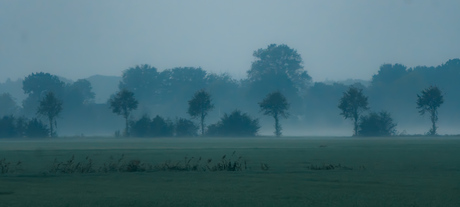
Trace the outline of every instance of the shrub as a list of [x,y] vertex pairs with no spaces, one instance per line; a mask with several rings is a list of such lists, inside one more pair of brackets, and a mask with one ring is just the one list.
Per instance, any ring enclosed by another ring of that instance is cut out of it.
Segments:
[[41,121],[35,118],[33,119],[28,121],[26,125],[26,128],[24,134],[27,137],[47,137],[49,134],[49,130],[47,126]]
[[255,136],[260,128],[259,124],[258,119],[253,119],[248,115],[238,110],[234,110],[230,115],[225,114],[218,123],[209,126],[207,135],[212,136]]
[[174,125],[168,120],[166,120],[160,116],[157,115],[152,121],[150,127],[151,125],[151,128],[152,136],[157,137],[166,137],[173,136],[174,129]]
[[150,126],[151,124],[151,119],[146,115],[145,114],[142,118],[136,121],[132,121],[131,124],[131,135],[135,137],[146,137],[150,136],[151,132]]
[[179,137],[191,136],[195,136],[199,135],[197,133],[198,127],[191,121],[187,119],[181,118],[177,118],[175,124],[175,135]]
[[131,135],[137,137],[164,137],[173,136],[174,128],[174,124],[169,121],[158,115],[152,120],[146,115],[145,114],[142,118],[137,121],[135,121],[131,122]]
[[11,115],[7,116],[4,116],[4,117],[0,119],[0,138],[6,138],[17,137],[18,134],[16,128],[16,119]]
[[365,116],[362,116],[360,121],[359,128],[360,128],[359,133],[360,136],[390,136],[395,134],[396,132],[395,127],[397,126],[394,122],[393,124],[393,120],[391,117],[390,113],[383,111],[382,112],[376,113],[377,112],[372,112]]

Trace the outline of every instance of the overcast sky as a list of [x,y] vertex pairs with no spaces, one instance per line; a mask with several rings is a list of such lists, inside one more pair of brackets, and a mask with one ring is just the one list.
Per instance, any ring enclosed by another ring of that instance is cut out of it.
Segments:
[[43,71],[72,79],[85,78],[95,74],[120,76],[122,71],[137,64],[149,64],[161,70],[182,66],[201,67],[205,70],[218,73],[227,72],[238,78],[244,78],[253,60],[252,51],[272,43],[286,44],[300,53],[304,61],[305,68],[315,81],[332,80],[343,80],[349,78],[370,79],[382,63],[401,63],[408,66],[441,64],[449,59],[460,57],[460,0],[385,0],[381,1],[357,0],[278,1],[270,0],[252,1],[248,0],[214,1],[154,1],[78,0],[70,1],[54,0],[0,0],[0,83],[9,78],[13,79],[22,78],[33,72]]

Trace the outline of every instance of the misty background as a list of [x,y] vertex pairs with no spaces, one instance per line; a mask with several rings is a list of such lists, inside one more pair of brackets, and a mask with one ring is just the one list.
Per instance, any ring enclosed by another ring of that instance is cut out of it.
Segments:
[[[156,68],[159,76],[168,75],[172,81],[166,93],[163,86],[155,88],[164,92],[159,97],[141,96],[142,92],[134,93],[141,103],[134,115],[136,119],[144,114],[165,116],[169,118],[186,117],[187,102],[196,90],[205,88],[210,92],[216,107],[210,114],[207,124],[215,123],[222,115],[237,108],[261,120],[261,134],[272,135],[273,121],[260,113],[257,104],[269,91],[252,91],[247,75],[254,61],[253,52],[272,44],[285,44],[302,56],[304,68],[311,78],[303,92],[286,96],[291,103],[291,118],[282,121],[285,135],[351,135],[351,122],[343,119],[337,105],[342,94],[351,84],[363,88],[373,111],[386,110],[392,114],[400,133],[426,133],[430,124],[428,117],[420,116],[415,107],[416,94],[430,85],[437,85],[445,94],[445,103],[439,110],[439,134],[458,134],[460,119],[460,71],[459,61],[460,47],[459,1],[413,1],[390,0],[386,1],[235,1],[227,2],[205,1],[133,1],[0,1],[0,93],[10,93],[19,107],[13,111],[22,116],[35,117],[33,100],[23,89],[23,79],[33,73],[43,72],[58,76],[70,88],[79,80],[87,80],[91,85],[79,91],[90,89],[94,96],[86,96],[75,106],[64,103],[64,110],[59,119],[58,134],[63,135],[111,135],[123,126],[123,119],[111,113],[106,101],[118,91],[123,74],[127,69],[146,64]],[[194,80],[184,81],[191,74],[197,75]],[[191,70],[179,70],[187,67]]]

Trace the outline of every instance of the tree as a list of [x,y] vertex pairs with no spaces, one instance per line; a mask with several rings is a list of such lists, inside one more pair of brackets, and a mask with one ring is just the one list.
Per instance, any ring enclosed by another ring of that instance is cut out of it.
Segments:
[[23,82],[23,87],[24,93],[31,95],[40,95],[42,92],[47,91],[53,91],[54,93],[61,92],[65,85],[65,83],[60,80],[58,76],[52,75],[48,73],[38,72],[40,73],[33,73],[25,78]]
[[275,135],[279,137],[282,133],[281,132],[282,128],[279,122],[280,117],[281,118],[288,118],[289,114],[287,111],[288,110],[290,106],[285,97],[281,92],[277,91],[269,94],[266,97],[263,101],[259,103],[260,108],[264,115],[272,116],[275,120]]
[[33,73],[25,78],[23,81],[22,87],[25,94],[29,95],[23,102],[23,111],[26,115],[31,116],[35,114],[38,106],[37,104],[42,100],[46,93],[53,92],[55,96],[60,98],[62,101],[62,95],[66,88],[66,84],[62,81],[57,76],[46,73],[41,72],[37,73]]
[[57,124],[55,119],[59,114],[62,110],[62,101],[56,98],[55,94],[52,92],[47,92],[45,96],[40,102],[39,106],[37,110],[37,114],[46,117],[49,121],[50,133],[50,137],[52,137],[56,135],[56,134],[53,128],[53,123],[57,128]]
[[186,103],[188,96],[192,94],[201,89],[206,88],[207,84],[206,79],[207,72],[201,68],[187,67],[178,67],[176,68],[170,69],[162,71],[160,75],[161,85],[161,98],[163,102],[173,103],[177,103],[179,104],[170,106],[170,109],[177,111],[177,107],[175,106],[180,106],[180,103]]
[[35,118],[33,118],[26,123],[26,128],[24,134],[27,137],[45,137],[49,134],[49,130],[46,126],[46,125],[42,123],[42,121]]
[[146,101],[151,101],[152,97],[157,94],[160,86],[159,74],[156,68],[151,66],[147,64],[137,65],[135,67],[131,67],[123,72],[122,79],[119,84],[119,90],[126,89],[136,94],[137,99],[141,102]]
[[362,90],[357,88],[353,86],[352,86],[347,90],[349,91],[344,92],[342,97],[339,102],[338,108],[342,110],[342,113],[339,113],[346,119],[352,119],[354,124],[354,136],[358,136],[358,122],[360,117],[362,113],[363,112],[369,109],[368,104],[368,99],[367,97],[363,95]]
[[0,94],[0,117],[8,115],[11,115],[16,114],[17,110],[18,112],[18,107],[14,99],[10,93],[2,93],[4,94]]
[[437,128],[436,123],[438,119],[438,113],[437,109],[442,105],[444,101],[443,96],[441,91],[438,87],[434,86],[431,86],[423,90],[421,95],[417,94],[417,109],[419,109],[419,114],[424,115],[427,111],[430,115],[430,118],[432,123],[432,127],[428,133],[430,135],[436,135],[437,133]]
[[291,98],[299,92],[305,89],[311,81],[311,78],[303,66],[303,61],[300,55],[297,51],[283,44],[282,45],[270,44],[267,48],[255,50],[253,54],[256,60],[252,63],[251,68],[248,72],[248,80],[253,91],[251,95],[256,94],[265,94],[271,91],[278,91],[282,92]]
[[209,126],[207,134],[210,136],[230,136],[234,137],[235,136],[255,136],[260,128],[259,124],[258,119],[252,119],[249,115],[238,110],[234,110],[229,116],[226,112],[218,123]]
[[250,81],[254,81],[263,79],[265,75],[274,74],[284,74],[294,83],[296,87],[302,87],[309,82],[311,78],[303,68],[303,62],[301,57],[296,50],[292,49],[286,45],[282,44],[282,45],[271,44],[265,49],[260,49],[254,52],[253,55],[256,59],[252,64],[251,68],[248,72],[248,77]]
[[125,89],[123,89],[120,91],[113,97],[109,100],[110,106],[112,110],[112,112],[123,116],[125,120],[125,135],[129,137],[129,119],[130,115],[133,110],[137,109],[138,105],[138,101],[134,98],[134,93],[129,91]]
[[175,136],[182,137],[186,137],[186,136],[190,137],[197,136],[197,132],[198,128],[193,122],[187,119],[181,118],[176,119],[174,130],[175,128]]
[[194,95],[191,100],[188,101],[189,106],[188,110],[188,114],[193,118],[200,118],[201,130],[201,134],[204,135],[205,126],[204,122],[205,118],[208,114],[208,112],[212,110],[214,106],[211,102],[210,94],[203,89],[198,91],[194,94]]
[[172,122],[158,115],[156,117],[152,119],[151,126],[151,132],[153,137],[169,137],[173,136],[174,128],[174,126]]
[[380,113],[372,112],[365,116],[362,116],[360,120],[359,127],[359,135],[362,136],[390,136],[395,134],[396,130],[395,129],[396,125],[391,117],[390,113],[389,113],[385,111],[381,111]]
[[133,121],[130,123],[131,135],[135,137],[149,137],[151,134],[151,120],[148,115],[143,115],[139,120],[135,121]]
[[7,115],[9,116],[4,116],[1,118],[0,119],[0,138],[8,138],[17,137],[17,133],[16,126],[15,122],[16,122],[15,118],[11,115]]
[[66,105],[70,104],[78,106],[85,105],[86,105],[93,102],[95,97],[95,93],[93,91],[92,93],[92,88],[91,84],[88,80],[84,79],[80,79],[71,84],[67,85],[67,90],[65,96]]
[[383,84],[390,84],[395,81],[404,76],[408,73],[407,68],[407,67],[401,64],[393,64],[395,65],[389,64],[382,64],[379,69],[378,74],[372,76],[372,84],[382,83]]

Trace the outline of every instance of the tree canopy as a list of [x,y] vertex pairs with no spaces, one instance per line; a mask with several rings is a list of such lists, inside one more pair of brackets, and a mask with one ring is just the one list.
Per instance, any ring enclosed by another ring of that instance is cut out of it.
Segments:
[[159,90],[161,86],[161,80],[159,80],[159,73],[156,68],[147,64],[137,65],[125,70],[122,75],[122,79],[119,84],[119,90],[125,89],[130,91],[134,93],[139,100],[144,101],[151,101],[152,97],[155,97]]
[[8,115],[16,114],[18,112],[19,108],[16,103],[14,99],[11,94],[7,93],[2,93],[4,94],[0,94],[0,117],[2,117]]
[[261,112],[265,115],[272,116],[275,120],[275,130],[274,134],[277,136],[281,136],[281,132],[282,128],[279,122],[280,117],[281,118],[288,118],[289,116],[288,110],[290,106],[287,100],[284,95],[280,92],[278,91],[274,91],[276,92],[269,93],[259,104]]
[[45,117],[49,120],[50,136],[51,137],[56,136],[56,132],[54,130],[53,126],[57,126],[56,119],[57,116],[61,113],[62,109],[62,101],[57,98],[54,94],[53,92],[47,92],[45,96],[40,102],[39,106],[37,110],[37,114]]
[[437,128],[436,123],[438,119],[438,108],[444,103],[444,99],[441,91],[438,87],[434,86],[431,86],[427,88],[423,90],[422,89],[421,95],[417,94],[417,109],[419,109],[419,113],[422,115],[426,114],[424,113],[429,113],[431,122],[432,122],[432,126],[429,132],[427,133],[430,135],[436,135],[437,133]]
[[363,111],[365,111],[369,109],[368,104],[368,99],[367,97],[363,95],[362,90],[352,86],[347,90],[349,91],[344,92],[342,97],[339,102],[338,108],[343,112],[339,113],[346,119],[352,119],[354,124],[354,136],[358,136],[358,122],[361,115]]
[[247,73],[248,75],[248,80],[252,89],[252,94],[265,94],[271,91],[280,91],[292,98],[299,92],[305,89],[311,83],[311,78],[303,66],[303,61],[300,55],[297,51],[283,44],[281,45],[272,44],[264,49],[259,49],[254,52],[253,55],[256,60],[252,63],[251,68]]
[[204,135],[205,131],[205,127],[204,122],[205,118],[208,114],[208,112],[212,110],[214,106],[211,102],[211,98],[209,93],[204,90],[198,90],[194,95],[188,102],[189,103],[188,114],[193,118],[200,118],[201,128],[201,134]]
[[389,113],[385,111],[382,111],[378,113],[372,112],[367,115],[363,116],[360,118],[359,129],[359,135],[362,136],[390,136],[395,135],[396,131],[395,127],[398,125],[394,123],[390,113]]
[[138,101],[134,98],[134,93],[125,89],[123,89],[120,91],[113,97],[109,100],[110,106],[112,110],[112,112],[121,115],[125,118],[125,135],[129,137],[129,119],[130,115],[133,110],[137,109],[138,105]]
[[229,136],[233,137],[238,136],[238,137],[247,136],[256,136],[257,133],[260,127],[259,124],[258,119],[252,119],[247,113],[243,113],[239,110],[235,110],[229,114],[225,113],[218,123],[209,126],[208,130],[207,135],[212,136]]

